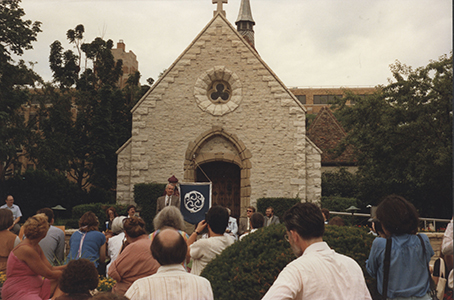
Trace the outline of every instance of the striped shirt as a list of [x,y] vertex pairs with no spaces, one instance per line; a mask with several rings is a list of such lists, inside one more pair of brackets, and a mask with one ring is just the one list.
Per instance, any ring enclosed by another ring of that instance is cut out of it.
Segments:
[[210,283],[206,278],[191,274],[186,272],[182,265],[166,265],[159,268],[156,274],[140,279],[136,280],[127,291],[125,295],[127,297],[131,300],[145,300],[162,299],[185,300],[208,300],[213,299],[213,295]]

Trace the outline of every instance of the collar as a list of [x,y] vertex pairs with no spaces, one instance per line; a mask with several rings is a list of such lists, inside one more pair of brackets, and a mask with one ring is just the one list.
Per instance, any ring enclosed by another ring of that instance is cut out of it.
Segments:
[[331,250],[327,243],[322,241],[323,242],[316,242],[307,247],[304,252],[303,255],[305,255],[318,252],[329,250]]
[[174,264],[170,265],[165,265],[161,266],[158,268],[157,273],[163,273],[179,271],[187,273],[183,266],[180,264]]

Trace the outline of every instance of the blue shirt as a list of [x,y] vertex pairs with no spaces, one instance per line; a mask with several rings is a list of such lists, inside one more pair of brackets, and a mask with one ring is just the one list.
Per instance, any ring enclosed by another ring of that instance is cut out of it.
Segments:
[[[430,286],[429,281],[428,265],[434,253],[429,240],[425,234],[420,234],[425,244],[426,252],[424,256],[420,240],[416,235],[405,234],[398,236],[392,235],[392,245],[390,257],[390,265],[387,298],[406,297],[423,297],[428,291]],[[372,277],[377,278],[377,287],[380,294],[383,292],[383,284],[384,260],[386,245],[386,238],[377,237],[374,241],[370,253],[369,258],[366,262],[366,268],[368,272]]]
[[[84,239],[81,250],[81,258],[85,258],[91,261],[98,267],[100,254],[100,248],[106,243],[106,238],[104,234],[98,231],[88,231]],[[84,233],[80,231],[75,231],[72,235],[69,242],[70,246],[68,260],[79,259],[78,255],[79,251],[80,243],[84,234]]]

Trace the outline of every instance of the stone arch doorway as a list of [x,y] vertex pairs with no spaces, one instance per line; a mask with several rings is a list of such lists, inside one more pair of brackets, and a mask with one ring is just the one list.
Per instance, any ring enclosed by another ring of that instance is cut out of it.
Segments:
[[213,162],[223,162],[232,165],[237,165],[239,172],[239,205],[234,203],[234,207],[230,207],[233,216],[246,216],[246,207],[250,205],[251,189],[251,183],[250,181],[252,165],[250,160],[252,156],[251,152],[246,147],[242,141],[234,134],[228,133],[222,127],[214,126],[210,129],[203,133],[196,139],[188,144],[185,156],[184,169],[184,182],[195,182],[197,178],[203,178],[197,175],[198,167]]
[[205,163],[197,167],[196,176],[196,182],[212,182],[212,201],[213,205],[221,205],[230,208],[234,217],[238,218],[241,212],[240,189],[240,183],[241,179],[240,176],[241,172],[239,167],[236,164],[220,161]]

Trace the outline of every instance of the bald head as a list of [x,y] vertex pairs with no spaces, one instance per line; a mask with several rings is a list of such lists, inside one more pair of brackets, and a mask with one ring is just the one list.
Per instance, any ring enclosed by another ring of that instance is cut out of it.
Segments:
[[162,265],[181,264],[185,259],[187,251],[187,245],[185,241],[178,231],[171,229],[165,229],[157,234],[154,238],[151,247],[151,251],[154,258]]

